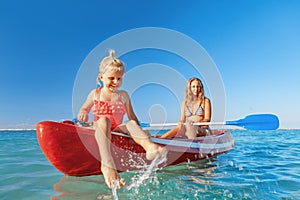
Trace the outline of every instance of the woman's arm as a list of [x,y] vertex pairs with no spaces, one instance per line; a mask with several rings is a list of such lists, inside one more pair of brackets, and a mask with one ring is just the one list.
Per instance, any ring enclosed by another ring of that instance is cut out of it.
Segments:
[[180,109],[180,121],[178,122],[184,123],[186,121],[185,110],[186,108],[185,101],[182,101]]
[[205,98],[204,100],[205,102],[204,101],[205,105],[204,116],[203,122],[210,122],[211,120],[211,103],[209,98]]
[[[204,102],[205,106],[204,104],[204,116],[203,120],[200,121],[202,122],[210,122],[211,120],[211,106],[210,99],[209,99],[205,97]],[[206,128],[206,129],[210,127],[207,125],[205,125],[200,127],[205,128]]]

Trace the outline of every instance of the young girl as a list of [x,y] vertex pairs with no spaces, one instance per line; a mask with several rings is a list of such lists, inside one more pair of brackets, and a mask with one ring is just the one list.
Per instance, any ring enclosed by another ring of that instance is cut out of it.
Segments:
[[[111,188],[113,184],[117,183],[117,189],[126,184],[119,176],[115,167],[115,165],[110,152],[111,131],[126,133],[129,133],[135,141],[143,147],[146,151],[146,157],[148,160],[152,160],[157,156],[162,154],[165,150],[165,149],[151,141],[150,136],[143,131],[139,125],[138,120],[133,110],[129,96],[127,92],[122,90],[117,90],[122,84],[122,80],[124,73],[124,65],[120,59],[114,57],[114,51],[111,49],[109,56],[104,58],[101,62],[99,68],[100,72],[97,78],[97,83],[102,85],[100,87],[91,91],[87,97],[79,112],[78,117],[79,121],[88,122],[88,114],[91,109],[94,115],[94,120],[93,124],[95,131],[95,137],[99,148],[101,159],[101,169],[106,183],[109,188]],[[129,122],[122,124],[124,114],[127,114]]]
[[[186,135],[190,140],[198,136],[209,135],[210,131],[208,126],[193,126],[192,123],[195,122],[210,122],[211,118],[211,104],[209,98],[204,96],[204,90],[203,85],[200,79],[196,78],[190,78],[186,86],[185,97],[181,105],[181,109],[180,120],[177,126],[160,137],[163,138],[171,138],[175,136],[181,136]],[[184,127],[183,123],[187,123]]]

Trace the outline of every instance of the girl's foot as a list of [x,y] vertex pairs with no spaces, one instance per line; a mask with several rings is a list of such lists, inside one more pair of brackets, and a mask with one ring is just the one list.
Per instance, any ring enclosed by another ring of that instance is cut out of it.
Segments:
[[126,184],[126,182],[120,177],[115,169],[106,165],[101,165],[101,170],[104,177],[104,179],[106,183],[109,188],[112,188],[113,185],[116,184],[116,188],[119,189],[122,187],[120,186],[125,186]]
[[146,157],[148,160],[152,160],[158,156],[160,156],[160,157],[165,154],[167,153],[167,152],[166,148],[160,146],[156,144],[152,143],[151,146],[150,144],[146,150]]

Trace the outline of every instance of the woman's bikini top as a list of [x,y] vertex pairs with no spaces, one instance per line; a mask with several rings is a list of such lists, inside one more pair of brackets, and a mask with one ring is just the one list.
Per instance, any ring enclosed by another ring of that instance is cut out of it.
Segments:
[[204,109],[199,105],[195,112],[196,113],[192,113],[188,106],[186,106],[185,112],[185,116],[188,117],[195,115],[196,116],[204,116]]

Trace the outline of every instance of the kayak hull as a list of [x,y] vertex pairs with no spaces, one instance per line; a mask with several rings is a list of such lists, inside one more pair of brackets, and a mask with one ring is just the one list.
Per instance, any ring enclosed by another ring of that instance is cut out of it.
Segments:
[[[100,155],[97,143],[94,136],[94,129],[73,125],[71,121],[58,122],[48,121],[38,122],[36,126],[37,137],[39,144],[43,152],[52,165],[64,174],[71,176],[85,176],[102,174],[101,169]],[[234,145],[234,139],[231,133],[227,131],[215,131],[212,136],[200,137],[193,140],[183,139],[172,139],[172,140],[156,138],[151,138],[153,142],[167,148],[167,161],[159,166],[162,167],[179,164],[183,162],[195,161],[212,157],[225,153],[232,149]],[[146,158],[144,149],[139,145],[130,137],[124,134],[112,132],[111,147],[111,153],[115,163],[116,168],[119,172],[137,170],[151,163]]]

